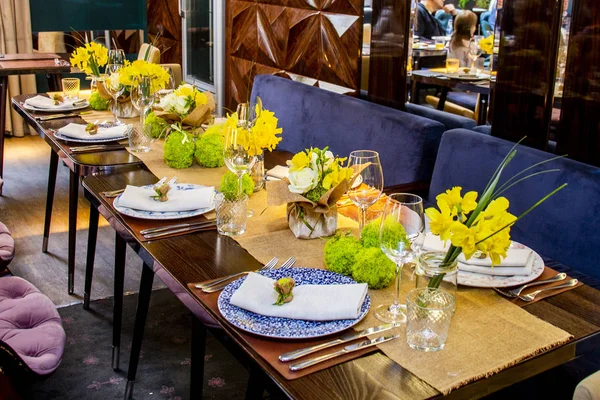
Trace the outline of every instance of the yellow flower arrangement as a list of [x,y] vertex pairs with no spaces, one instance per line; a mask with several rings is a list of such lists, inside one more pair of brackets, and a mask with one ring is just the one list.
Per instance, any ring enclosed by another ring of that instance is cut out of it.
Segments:
[[70,59],[71,64],[76,67],[85,72],[86,74],[98,77],[100,76],[100,72],[99,68],[105,65],[108,61],[108,49],[102,45],[94,42],[89,43],[85,43],[84,46],[76,48]]
[[[445,242],[449,240],[451,244],[441,265],[451,265],[462,252],[467,260],[472,257],[476,252],[480,252],[491,259],[492,266],[499,265],[507,255],[507,251],[511,243],[510,236],[510,227],[550,197],[564,188],[568,184],[563,184],[545,196],[518,217],[508,212],[509,200],[499,195],[519,182],[540,174],[558,171],[552,170],[537,172],[521,177],[524,173],[533,168],[559,158],[555,157],[536,164],[521,171],[497,187],[501,175],[506,166],[516,154],[517,143],[506,156],[489,181],[479,201],[477,203],[478,193],[473,191],[465,193],[464,198],[461,194],[462,187],[456,186],[436,196],[437,208],[432,207],[425,210],[429,223],[431,233],[438,236]],[[429,284],[429,288],[438,288],[445,274],[441,273],[432,278]]]
[[201,92],[191,85],[187,84],[181,84],[178,88],[168,95],[162,98],[158,106],[166,112],[177,114],[182,120],[195,109],[198,105],[206,105],[208,102],[208,98],[206,94]]
[[492,54],[494,42],[494,37],[495,36],[491,35],[479,41],[479,46],[484,53],[488,54]]
[[255,107],[256,119],[251,127],[239,127],[239,119],[237,113],[229,114],[225,125],[232,128],[237,127],[238,131],[237,142],[248,151],[249,155],[252,156],[263,154],[263,150],[273,151],[283,138],[276,136],[282,134],[282,128],[277,127],[278,121],[273,112],[263,109],[261,100],[258,98],[257,103]]
[[135,86],[138,79],[146,76],[151,78],[151,92],[154,93],[165,88],[167,83],[169,82],[170,76],[168,72],[159,65],[142,60],[136,60],[131,63],[126,62],[124,67],[121,70],[119,76],[119,83],[127,87]]

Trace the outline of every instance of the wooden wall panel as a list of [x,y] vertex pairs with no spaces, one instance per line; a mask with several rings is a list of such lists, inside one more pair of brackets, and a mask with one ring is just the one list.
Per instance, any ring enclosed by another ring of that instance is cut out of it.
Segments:
[[182,30],[181,19],[179,15],[178,0],[147,0],[148,38],[150,42],[155,44],[161,51],[161,63],[173,63],[182,64]]
[[226,45],[226,108],[234,109],[237,103],[247,101],[255,74],[277,74],[297,80],[306,81],[317,86],[321,83],[333,84],[347,89],[348,92],[357,92],[359,83],[360,57],[360,38],[362,34],[362,0],[265,0],[253,1],[227,0]]
[[565,77],[565,82],[562,103],[562,111],[558,137],[558,152],[580,161],[598,166],[600,166],[600,22],[600,0],[575,0],[573,4],[573,11]]
[[516,142],[527,135],[526,144],[535,148],[545,149],[547,145],[553,95],[558,38],[562,5],[562,0],[513,0],[504,2],[501,26],[502,33],[498,63],[498,71],[494,103],[494,122],[492,126],[492,135]]

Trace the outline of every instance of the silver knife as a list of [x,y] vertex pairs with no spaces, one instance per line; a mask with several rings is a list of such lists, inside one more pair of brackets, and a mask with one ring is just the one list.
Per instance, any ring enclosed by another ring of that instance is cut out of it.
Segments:
[[145,239],[149,239],[158,238],[178,233],[188,232],[192,232],[216,226],[216,221],[212,221],[199,226],[198,225],[186,227],[179,229],[175,229],[167,231],[160,232],[158,233],[154,233],[143,235]]
[[397,334],[395,335],[385,336],[379,337],[375,339],[367,340],[354,344],[346,346],[341,350],[310,359],[306,361],[301,362],[292,364],[288,367],[292,371],[298,371],[305,368],[312,366],[319,363],[345,354],[376,345],[398,338],[401,335]]
[[323,349],[364,337],[377,333],[383,332],[403,325],[400,323],[391,323],[389,324],[385,324],[378,326],[369,328],[358,332],[351,332],[343,335],[338,338],[328,342],[304,348],[284,353],[279,356],[279,360],[282,362],[288,362]]
[[139,232],[144,235],[161,232],[174,229],[184,228],[198,226],[209,225],[215,222],[214,218],[213,220],[209,220],[193,223],[184,223],[166,226],[162,227],[144,229]]
[[79,114],[71,113],[69,114],[52,115],[48,116],[40,117],[35,117],[36,120],[41,121],[47,121],[56,119],[69,118],[75,117],[79,116]]

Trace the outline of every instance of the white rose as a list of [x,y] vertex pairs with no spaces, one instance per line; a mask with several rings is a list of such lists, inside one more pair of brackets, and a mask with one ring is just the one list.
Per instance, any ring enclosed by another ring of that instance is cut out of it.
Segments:
[[171,93],[161,99],[159,103],[159,107],[164,110],[170,111],[177,98],[177,96],[173,93]]
[[326,162],[325,160],[324,170],[327,171],[334,161],[335,159],[335,157],[331,151],[326,151],[325,154]]
[[288,178],[290,182],[289,188],[290,192],[294,193],[303,194],[316,187],[318,183],[318,173],[310,168],[305,168],[298,171],[289,172]]
[[189,108],[187,104],[187,100],[184,98],[178,97],[177,100],[174,105],[175,112],[181,115],[186,114],[188,113],[189,109]]

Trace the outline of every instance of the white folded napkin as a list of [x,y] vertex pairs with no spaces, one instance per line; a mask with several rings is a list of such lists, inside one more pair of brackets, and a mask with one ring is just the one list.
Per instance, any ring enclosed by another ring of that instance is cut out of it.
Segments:
[[156,192],[151,188],[146,188],[128,185],[118,201],[119,206],[140,210],[158,212],[171,212],[195,210],[202,208],[208,208],[213,206],[215,193],[214,187],[205,187],[196,189],[184,190],[178,190],[174,186],[168,193],[168,200],[164,202],[155,200],[150,196],[155,196]]
[[[458,258],[458,268],[462,271],[471,272],[489,275],[507,276],[520,275],[530,275],[532,271],[534,257],[530,249],[519,249],[509,248],[507,252],[507,257],[503,259],[500,265],[492,267],[491,259],[487,257],[483,259],[472,257],[468,260],[464,259],[464,254],[460,254]],[[423,248],[424,251],[446,251],[450,245],[450,241],[446,241],[446,245],[440,240],[438,236],[428,233],[425,238]]]
[[266,172],[267,179],[268,178],[273,178],[273,180],[280,180],[284,178],[288,177],[289,171],[289,167],[281,166],[278,165],[271,169]]
[[70,109],[73,107],[73,103],[83,101],[80,99],[65,99],[60,105],[55,105],[53,100],[47,97],[38,95],[34,97],[25,100],[25,104],[41,109],[55,110]]
[[62,135],[77,139],[87,139],[85,140],[94,139],[100,140],[109,139],[115,139],[124,137],[127,131],[128,127],[126,124],[108,128],[99,127],[96,134],[92,135],[85,130],[86,125],[71,123],[69,124],[59,129],[58,132]]
[[367,292],[367,284],[317,285],[298,285],[293,290],[293,301],[280,306],[274,305],[278,297],[277,293],[274,289],[274,280],[256,273],[251,272],[230,299],[231,304],[249,311],[266,316],[305,320],[322,321],[345,319],[354,319],[358,317]]

